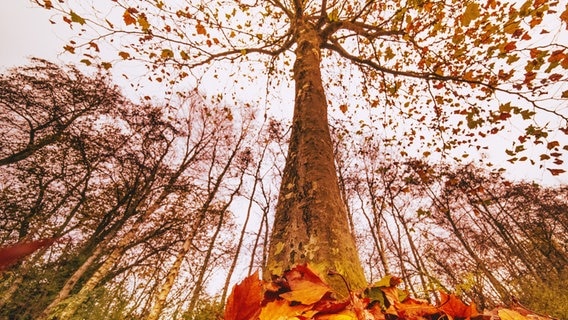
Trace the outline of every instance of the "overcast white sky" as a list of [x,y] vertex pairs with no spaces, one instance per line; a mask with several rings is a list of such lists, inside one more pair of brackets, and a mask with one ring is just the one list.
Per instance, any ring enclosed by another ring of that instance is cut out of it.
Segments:
[[28,0],[3,0],[2,7],[0,11],[0,68],[4,69],[8,67],[26,64],[27,58],[35,56],[55,61],[65,57],[58,57],[58,53],[62,53],[62,48],[65,41],[65,31],[58,27],[57,33],[54,25],[49,22],[50,12],[43,9],[35,7]]

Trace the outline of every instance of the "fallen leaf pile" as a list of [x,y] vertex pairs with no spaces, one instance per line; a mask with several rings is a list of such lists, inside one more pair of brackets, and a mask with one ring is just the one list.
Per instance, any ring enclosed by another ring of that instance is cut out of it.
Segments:
[[549,320],[553,318],[538,315],[518,305],[510,308],[498,308],[480,313],[474,303],[466,304],[454,295],[440,292],[440,305],[434,306],[425,301],[411,298],[406,291],[396,288],[402,280],[393,276],[387,276],[364,290],[357,292],[351,292],[348,298],[339,299],[331,287],[306,265],[299,265],[270,282],[261,281],[257,273],[246,278],[234,287],[226,305],[224,320],[375,320],[379,319],[392,320],[402,319],[421,320],[447,319],[500,320]]

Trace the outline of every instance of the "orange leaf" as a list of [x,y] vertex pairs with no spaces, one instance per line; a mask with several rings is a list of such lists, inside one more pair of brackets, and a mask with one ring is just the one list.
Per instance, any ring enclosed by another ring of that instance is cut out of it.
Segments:
[[332,298],[332,294],[328,292],[322,299],[312,306],[312,310],[316,311],[318,315],[323,314],[331,314],[339,312],[347,307],[351,302],[350,300],[337,301],[336,299]]
[[511,42],[507,43],[504,47],[504,51],[508,52],[513,50],[516,49],[516,43],[514,42]]
[[244,279],[241,283],[235,285],[227,301],[224,317],[225,320],[241,320],[256,319],[260,312],[261,301],[263,297],[262,286],[262,282],[259,280],[258,271]]
[[136,19],[130,14],[130,10],[127,9],[124,13],[123,15],[123,19],[126,25],[128,25],[136,23]]
[[566,30],[568,30],[568,4],[566,4],[566,6],[565,11],[562,12],[560,16],[560,18],[566,25]]
[[19,261],[24,259],[27,256],[39,249],[50,245],[57,239],[53,238],[49,238],[30,242],[18,243],[14,245],[2,248],[0,248],[0,271]]
[[344,310],[336,314],[329,314],[318,316],[313,319],[322,320],[350,320],[365,319],[369,319],[367,318],[361,318],[357,316],[357,314],[350,310]]
[[289,301],[283,300],[277,300],[268,303],[267,305],[263,307],[260,313],[259,319],[262,320],[285,319],[291,319],[301,315],[306,311],[310,309],[310,306],[303,305],[299,304],[292,306]]
[[197,34],[207,35],[205,34],[207,34],[206,30],[204,26],[200,24],[197,24],[196,26]]
[[409,298],[408,298],[402,303],[397,303],[396,307],[399,317],[405,319],[419,319],[429,315],[433,315],[439,313],[439,309],[425,302]]
[[285,273],[284,277],[287,281],[291,291],[279,295],[281,297],[289,301],[296,301],[306,305],[310,305],[315,303],[322,299],[322,298],[327,292],[331,291],[331,288],[321,280],[321,278],[308,268],[307,265],[298,265],[291,270]]
[[339,106],[339,109],[342,111],[340,112],[346,113],[348,108],[346,104],[343,104]]
[[470,318],[478,314],[474,303],[467,305],[454,295],[451,294],[449,295],[441,291],[440,290],[441,300],[441,304],[438,308],[449,316],[453,318]]

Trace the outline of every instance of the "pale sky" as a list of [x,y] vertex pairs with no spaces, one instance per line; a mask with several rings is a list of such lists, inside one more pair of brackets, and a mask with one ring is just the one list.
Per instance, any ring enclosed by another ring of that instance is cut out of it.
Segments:
[[2,10],[0,10],[0,68],[3,69],[14,66],[22,65],[27,63],[29,57],[35,56],[47,59],[56,62],[62,58],[57,55],[62,52],[62,48],[65,42],[65,30],[61,29],[61,24],[53,25],[49,22],[51,16],[50,12],[42,8],[34,7],[30,1],[26,0],[2,0]]

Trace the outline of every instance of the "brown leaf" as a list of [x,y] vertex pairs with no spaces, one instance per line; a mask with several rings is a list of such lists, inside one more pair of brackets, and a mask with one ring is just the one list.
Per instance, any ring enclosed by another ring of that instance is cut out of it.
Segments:
[[130,54],[126,52],[121,51],[121,52],[118,53],[118,55],[124,59],[128,59],[130,56]]
[[259,279],[258,272],[256,272],[246,278],[234,287],[227,301],[224,317],[225,320],[241,320],[256,319],[260,312],[260,308],[263,295],[262,290],[262,283]]
[[565,172],[567,172],[563,169],[553,169],[547,168],[547,170],[549,170],[552,175],[555,176],[559,175]]

